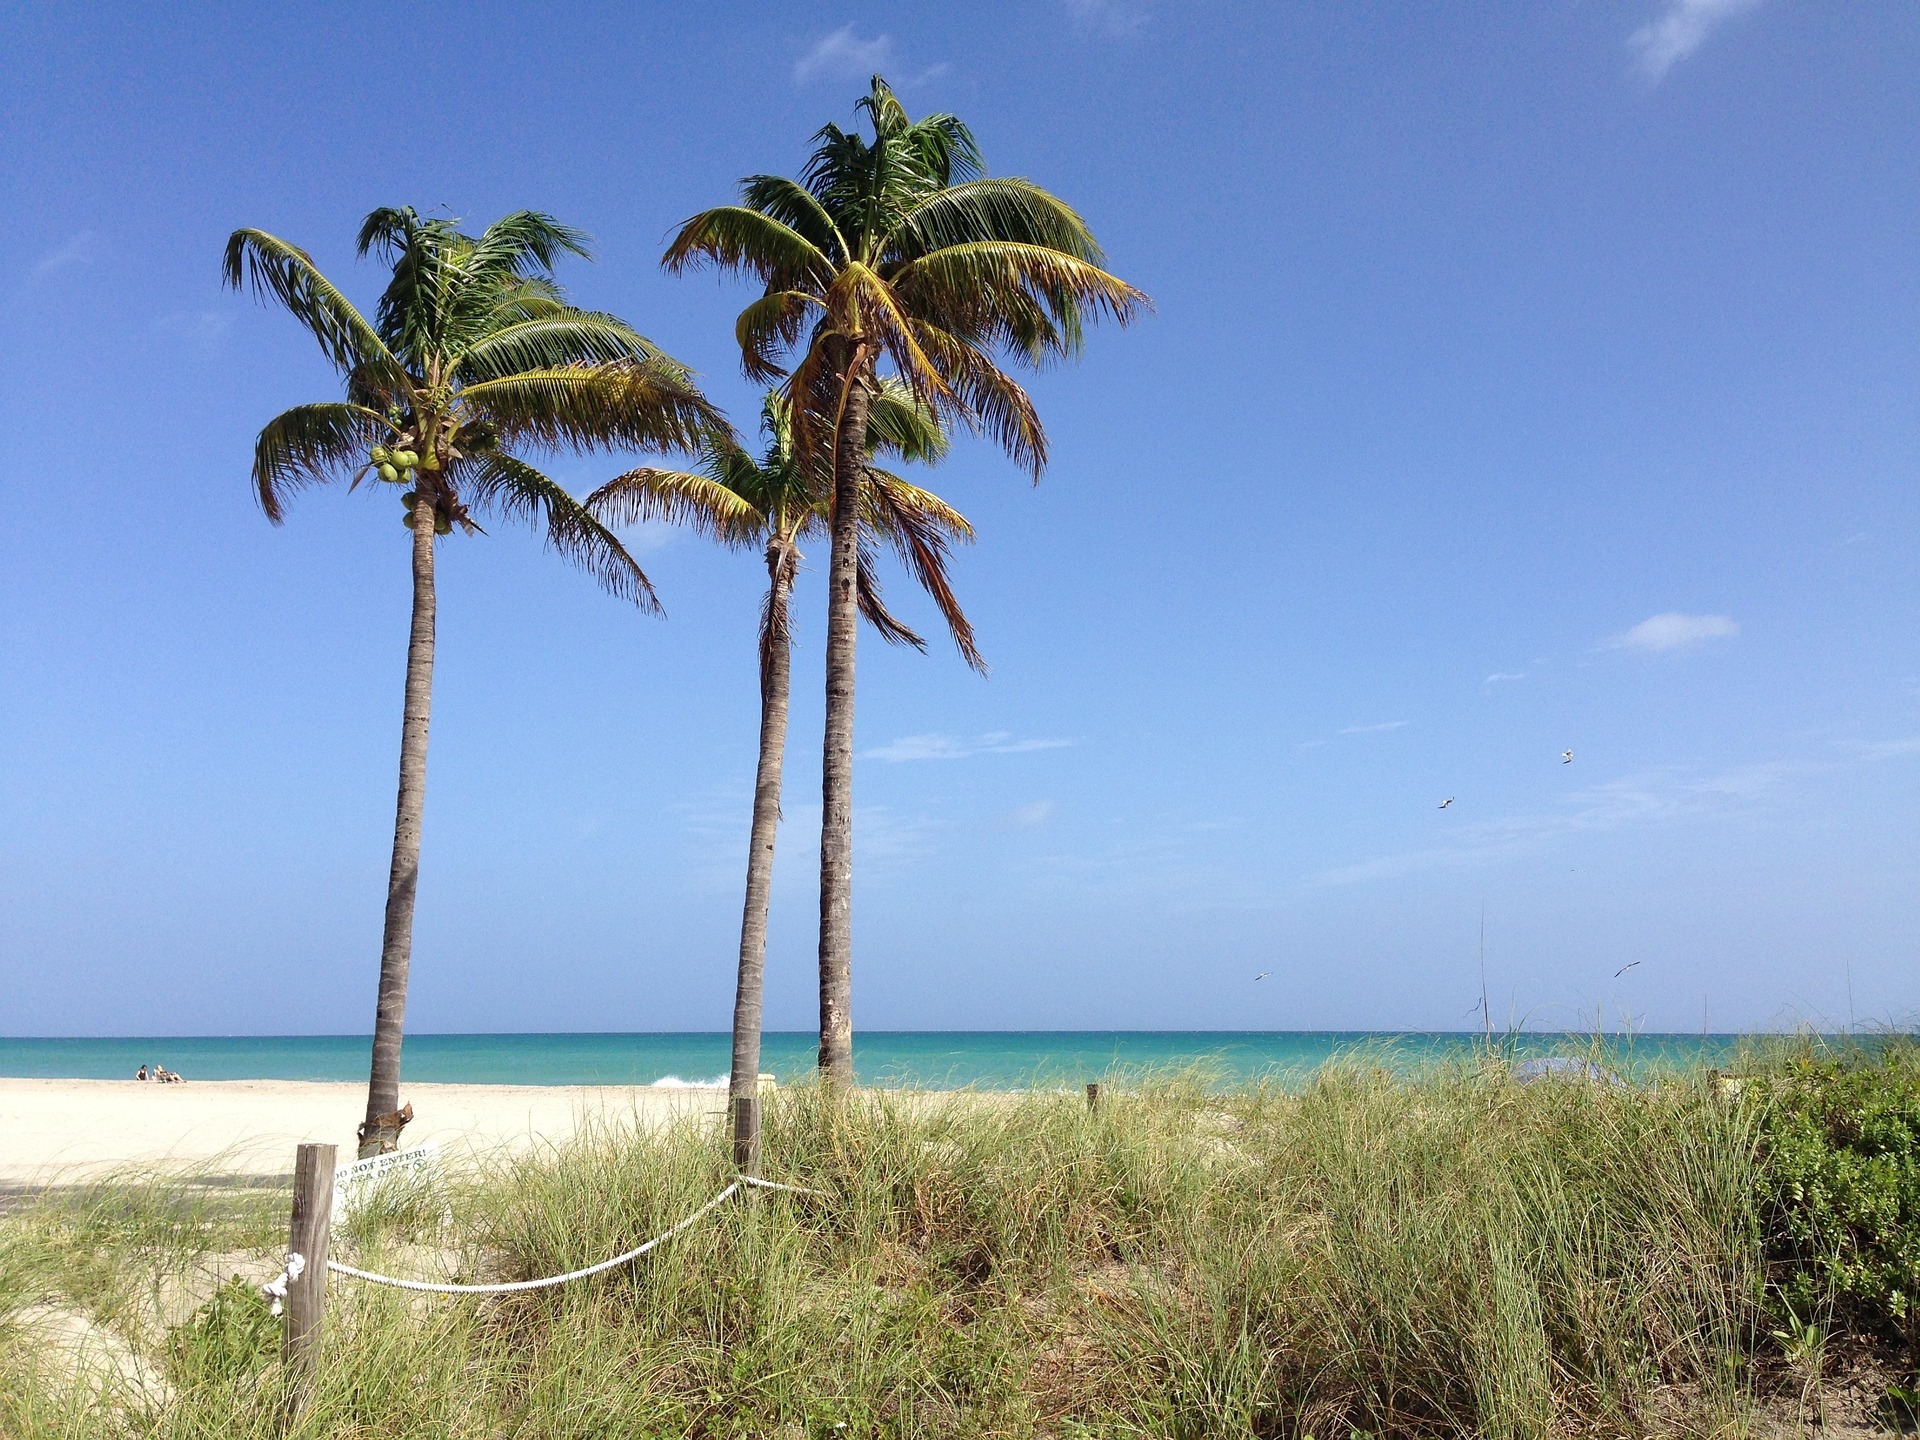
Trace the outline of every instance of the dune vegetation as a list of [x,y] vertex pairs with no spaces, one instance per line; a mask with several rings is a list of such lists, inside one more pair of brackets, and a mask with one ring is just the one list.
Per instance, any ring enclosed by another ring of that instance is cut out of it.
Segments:
[[[1501,1054],[1407,1076],[1359,1059],[1327,1067],[1302,1089],[1213,1087],[1194,1075],[1111,1085],[1096,1111],[1073,1093],[927,1095],[801,1087],[774,1098],[766,1116],[764,1172],[820,1193],[732,1200],[631,1266],[551,1290],[485,1298],[409,1295],[334,1277],[322,1354],[296,1434],[315,1436],[1141,1436],[1568,1435],[1732,1434],[1835,1407],[1861,1357],[1897,1357],[1907,1300],[1885,1271],[1915,1232],[1911,1178],[1920,1090],[1910,1050],[1896,1045],[1825,1057],[1806,1048],[1769,1059],[1736,1095],[1705,1071],[1625,1087],[1561,1080],[1517,1085]],[[146,1180],[74,1188],[16,1201],[0,1223],[0,1427],[9,1440],[89,1436],[264,1436],[280,1433],[279,1329],[256,1290],[285,1249],[286,1191]],[[652,1135],[608,1125],[552,1152],[383,1192],[336,1231],[335,1259],[421,1279],[523,1278],[556,1273],[620,1252],[698,1208],[731,1178],[719,1117]],[[1810,1096],[1818,1092],[1875,1117],[1867,1142]]]

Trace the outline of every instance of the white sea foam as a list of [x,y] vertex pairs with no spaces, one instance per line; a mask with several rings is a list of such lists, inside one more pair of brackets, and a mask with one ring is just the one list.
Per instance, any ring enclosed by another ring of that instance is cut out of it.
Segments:
[[653,1082],[651,1088],[678,1089],[725,1089],[729,1083],[728,1076],[709,1080],[687,1080],[674,1075],[666,1075]]

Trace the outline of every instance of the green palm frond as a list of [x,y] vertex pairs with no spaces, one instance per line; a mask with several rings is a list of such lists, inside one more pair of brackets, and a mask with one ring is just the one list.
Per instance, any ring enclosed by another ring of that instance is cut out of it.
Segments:
[[283,523],[283,498],[293,490],[341,479],[368,466],[370,447],[392,431],[391,425],[376,411],[361,406],[335,402],[299,406],[282,413],[261,430],[256,441],[253,476],[257,497],[264,513],[273,524]]
[[890,278],[905,305],[935,322],[950,311],[965,316],[1004,308],[1006,300],[1035,302],[1043,309],[1057,336],[1047,348],[1069,355],[1077,350],[1085,319],[1105,317],[1126,326],[1146,304],[1145,294],[1094,265],[1044,246],[997,241],[985,241],[945,247],[905,263]]
[[228,238],[223,265],[223,282],[236,290],[249,283],[257,296],[273,296],[318,342],[329,360],[343,372],[359,369],[380,373],[395,389],[407,383],[400,363],[365,318],[321,273],[305,251],[258,229],[239,229]]
[[818,285],[831,277],[832,267],[825,253],[800,232],[774,218],[742,206],[725,206],[707,210],[681,224],[661,262],[670,273],[680,273],[707,263],[726,270],[742,270],[759,277],[772,289],[808,288],[802,283],[810,278]]
[[870,405],[868,428],[869,453],[888,453],[909,461],[936,463],[945,456],[951,441],[937,418],[929,409],[918,402],[908,387],[892,376],[882,381]]
[[609,315],[563,310],[537,318],[521,319],[497,327],[465,349],[453,370],[456,378],[467,383],[500,378],[532,370],[550,369],[577,364],[596,364],[627,360],[661,362],[665,358],[658,348],[623,322]]
[[742,182],[741,193],[745,208],[776,220],[804,237],[816,250],[838,262],[850,258],[850,251],[831,214],[806,187],[787,177],[772,175],[755,175]]
[[470,411],[494,423],[503,442],[588,451],[625,448],[696,450],[709,434],[727,431],[725,420],[692,384],[678,365],[654,361],[625,361],[606,365],[576,365],[530,371],[465,386],[460,397]]
[[1072,207],[1033,182],[1015,177],[980,178],[936,191],[920,200],[902,219],[890,239],[889,260],[909,260],[948,246],[994,240],[1043,246],[1091,264],[1102,265],[1105,257],[1082,217]]
[[457,461],[448,477],[471,506],[494,511],[509,519],[527,521],[543,528],[547,544],[564,558],[588,571],[612,594],[654,614],[662,611],[653,587],[638,564],[619,541],[589,510],[558,484],[526,462],[506,453],[490,452]]

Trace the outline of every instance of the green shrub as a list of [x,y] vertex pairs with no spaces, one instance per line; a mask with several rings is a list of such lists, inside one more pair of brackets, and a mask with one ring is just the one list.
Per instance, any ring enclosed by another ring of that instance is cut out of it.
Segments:
[[1909,1344],[1920,1329],[1920,1050],[1903,1042],[1835,1055],[1804,1049],[1748,1085],[1748,1095],[1757,1105],[1764,1154],[1760,1173],[1769,1221],[1769,1261],[1776,1298],[1797,1315],[1822,1314],[1849,1330]]

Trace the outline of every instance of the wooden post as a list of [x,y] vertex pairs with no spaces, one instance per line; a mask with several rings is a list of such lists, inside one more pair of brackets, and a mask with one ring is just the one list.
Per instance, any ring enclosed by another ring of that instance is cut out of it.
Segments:
[[290,1424],[306,1405],[313,1365],[321,1338],[325,1304],[330,1223],[333,1205],[336,1145],[303,1143],[297,1151],[288,1253],[303,1256],[304,1268],[299,1276],[289,1281],[285,1305],[283,1364],[286,1386],[286,1413]]
[[732,1103],[732,1135],[734,1167],[738,1173],[758,1178],[760,1165],[761,1133],[761,1100],[758,1095],[736,1096]]
[[1097,1111],[1100,1105],[1102,1092],[1102,1087],[1100,1083],[1095,1082],[1086,1084],[1086,1103],[1090,1111]]

